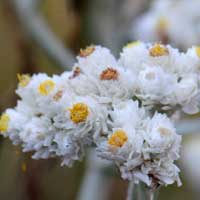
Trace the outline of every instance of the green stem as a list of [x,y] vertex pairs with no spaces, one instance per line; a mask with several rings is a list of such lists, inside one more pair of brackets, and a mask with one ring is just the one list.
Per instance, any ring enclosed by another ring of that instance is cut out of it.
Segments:
[[140,183],[136,185],[135,186],[133,182],[130,182],[128,188],[127,196],[126,200],[156,200],[158,195],[156,194],[158,194],[158,190],[155,191],[150,188],[145,186],[143,183]]

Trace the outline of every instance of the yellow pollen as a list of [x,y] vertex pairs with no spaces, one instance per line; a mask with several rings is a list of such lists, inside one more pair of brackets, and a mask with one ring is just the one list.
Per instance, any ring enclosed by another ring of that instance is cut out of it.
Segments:
[[80,57],[86,57],[90,55],[95,51],[95,47],[93,46],[90,46],[86,47],[86,49],[80,49],[80,54],[79,52]]
[[103,71],[100,75],[100,79],[103,80],[118,80],[119,74],[117,70],[112,68],[107,68],[107,69]]
[[47,80],[43,82],[39,85],[38,89],[40,94],[46,96],[53,91],[55,87],[55,83],[51,80]]
[[150,48],[149,52],[150,56],[155,57],[164,56],[169,54],[169,52],[167,48],[166,47],[159,44],[155,44],[152,48]]
[[127,142],[128,138],[126,134],[123,130],[117,130],[117,131],[113,133],[111,137],[109,138],[108,143],[110,145],[117,147],[121,147]]
[[200,46],[196,47],[195,46],[195,50],[198,57],[200,57]]
[[78,123],[86,121],[87,118],[89,114],[89,109],[87,105],[83,103],[77,103],[73,105],[73,107],[69,109],[70,113],[70,118],[73,122],[77,124]]
[[157,22],[157,29],[160,30],[166,30],[166,29],[168,26],[168,20],[164,17],[160,17]]
[[8,127],[10,119],[9,115],[5,114],[3,114],[0,118],[0,131],[1,133],[5,133],[8,129]]
[[29,83],[31,79],[31,78],[28,74],[24,74],[20,75],[22,74],[17,74],[17,77],[19,82],[19,86],[22,87],[26,87]]
[[127,48],[131,48],[137,46],[141,44],[141,41],[134,41],[129,43],[124,47]]

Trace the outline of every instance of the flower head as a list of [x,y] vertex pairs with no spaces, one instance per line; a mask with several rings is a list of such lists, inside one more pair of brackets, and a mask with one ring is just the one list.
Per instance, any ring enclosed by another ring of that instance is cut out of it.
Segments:
[[69,109],[70,113],[70,118],[74,123],[78,123],[86,121],[87,118],[89,114],[89,110],[86,104],[82,103],[78,103],[74,104],[72,108]]

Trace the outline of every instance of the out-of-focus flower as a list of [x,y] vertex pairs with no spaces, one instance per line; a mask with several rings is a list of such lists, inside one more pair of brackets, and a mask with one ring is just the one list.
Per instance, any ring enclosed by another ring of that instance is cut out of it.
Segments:
[[187,0],[176,0],[178,1],[170,0],[154,0],[149,10],[144,15],[140,17],[133,23],[132,28],[131,35],[136,39],[140,39],[147,42],[148,41],[153,42],[157,41],[161,41],[165,43],[169,43],[185,50],[190,46],[200,44],[200,38],[199,40],[200,32],[200,19],[199,21],[200,13],[199,14],[200,0],[195,0],[191,2]]

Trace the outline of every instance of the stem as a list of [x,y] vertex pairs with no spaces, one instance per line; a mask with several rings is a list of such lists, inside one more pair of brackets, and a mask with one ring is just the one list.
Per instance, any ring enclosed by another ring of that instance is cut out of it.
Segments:
[[111,164],[108,162],[104,161],[97,157],[95,151],[92,149],[91,149],[88,155],[88,157],[86,165],[86,170],[80,190],[78,194],[77,200],[99,200],[108,199],[109,189],[109,184],[108,180],[102,173],[102,172],[104,168],[109,166]]
[[127,193],[127,197],[126,200],[133,200],[134,192],[134,183],[135,182],[131,181],[130,180]]
[[154,200],[154,192],[153,191],[149,189],[148,194],[148,200]]
[[178,133],[182,135],[188,134],[191,133],[199,133],[200,127],[200,118],[198,117],[199,118],[191,119],[187,119],[179,120],[181,121],[177,122],[176,127]]

